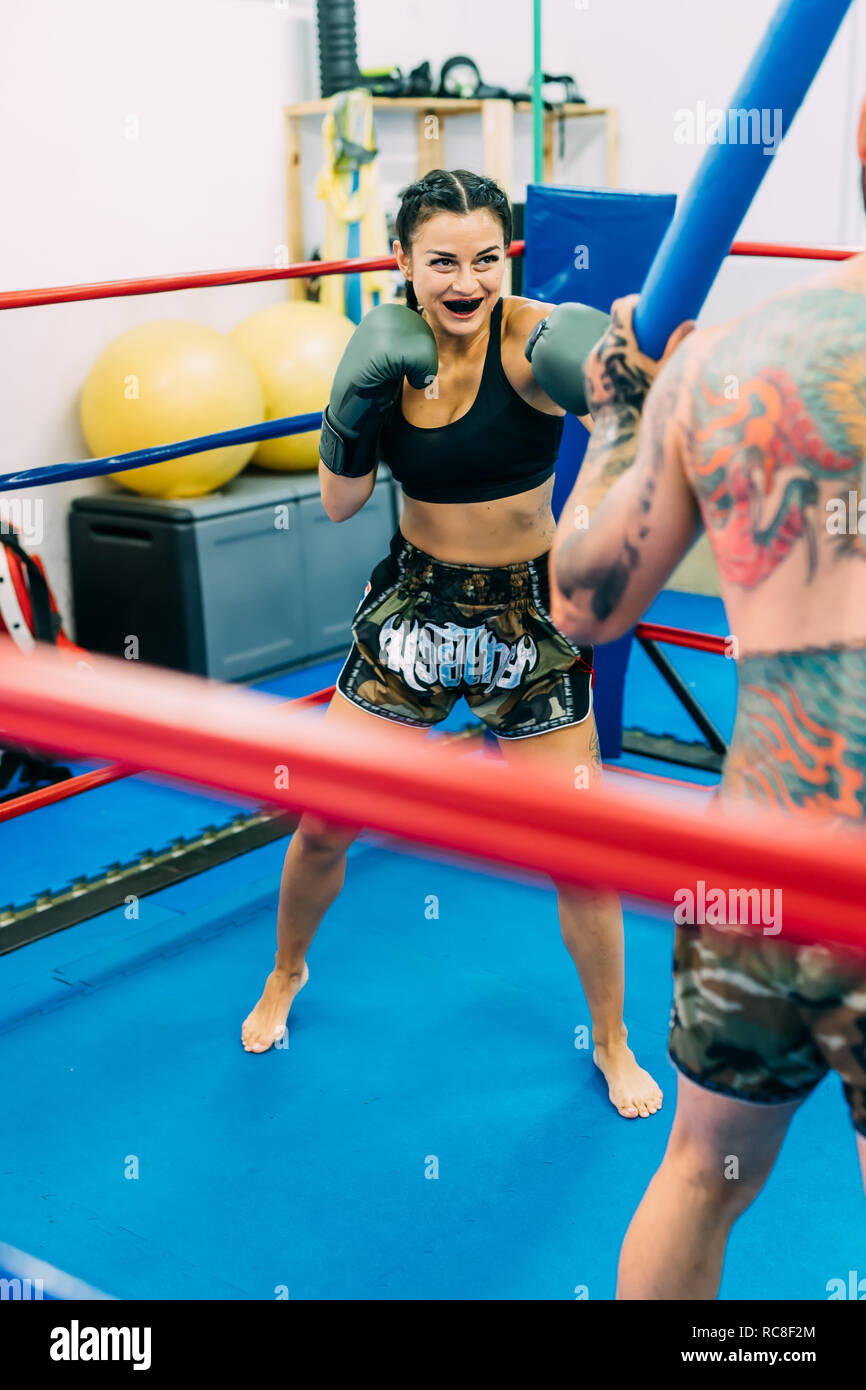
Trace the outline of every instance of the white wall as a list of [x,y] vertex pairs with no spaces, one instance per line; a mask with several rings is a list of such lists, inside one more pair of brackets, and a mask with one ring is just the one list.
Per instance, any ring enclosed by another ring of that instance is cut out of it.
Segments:
[[[546,72],[571,72],[589,104],[617,106],[621,117],[620,185],[627,190],[684,192],[707,147],[677,143],[674,137],[677,110],[727,105],[777,6],[777,0],[727,0],[723,6],[685,0],[543,0],[542,60]],[[861,244],[866,240],[862,203],[858,195],[854,129],[856,111],[866,91],[866,0],[856,0],[744,222],[740,239]],[[411,0],[399,7],[359,4],[359,60],[362,66],[397,63],[407,71],[427,57],[437,70],[456,51],[475,57],[485,81],[512,89],[526,88],[532,73],[532,4],[500,5],[499,0],[441,1],[432,12],[425,0]],[[720,321],[814,270],[815,263],[728,260],[706,306],[702,322]],[[574,123],[564,163],[557,168],[558,183],[595,185],[604,175],[601,123]],[[531,117],[526,116],[519,133],[513,195],[521,198],[532,175]],[[407,159],[389,180],[383,171],[383,189],[391,194],[399,175],[411,176]],[[453,140],[454,154],[465,154],[465,140]],[[448,163],[456,163],[446,142]]]
[[[0,128],[5,210],[0,220],[0,283],[10,289],[275,263],[275,248],[286,243],[283,106],[319,94],[312,10],[292,10],[273,0],[57,0],[5,0],[0,17]],[[92,362],[109,341],[136,323],[161,317],[188,318],[227,331],[248,314],[285,296],[283,283],[272,283],[12,310],[0,313],[0,472],[87,457],[77,415],[78,394]],[[71,614],[65,521],[70,497],[109,486],[97,480],[29,490],[20,496],[44,503],[45,535],[39,546],[65,615]]]
[[[0,16],[0,135],[5,203],[0,225],[0,288],[13,288],[268,263],[287,238],[282,106],[319,95],[312,0],[75,0],[6,0]],[[544,0],[544,67],[572,72],[589,103],[618,106],[621,116],[621,187],[683,192],[704,151],[673,140],[677,108],[726,104],[775,7],[774,0],[726,0],[725,6],[680,0]],[[0,317],[0,472],[85,456],[77,418],[77,395],[91,363],[105,344],[131,325],[160,316],[186,317],[224,329],[286,292],[278,283],[1,312]],[[745,222],[742,235],[767,240],[864,242],[864,217],[856,194],[853,131],[856,106],[866,89],[866,0],[858,0]],[[404,0],[357,0],[360,65],[398,64],[406,71],[427,57],[437,69],[455,51],[473,54],[487,82],[525,88],[533,67],[530,0]],[[704,319],[720,319],[815,268],[801,263],[728,261],[707,304]],[[84,482],[36,490],[45,503],[46,534],[40,548],[66,613],[70,610],[65,531],[68,497],[105,484]],[[413,175],[414,128],[391,116],[379,126],[381,176],[386,206]],[[601,127],[574,131],[557,182],[597,184],[604,177]],[[307,252],[322,233],[311,189],[321,156],[319,122],[305,130]],[[446,129],[446,164],[476,163],[475,123],[465,117]],[[529,117],[519,124],[514,196],[521,197],[532,170]]]

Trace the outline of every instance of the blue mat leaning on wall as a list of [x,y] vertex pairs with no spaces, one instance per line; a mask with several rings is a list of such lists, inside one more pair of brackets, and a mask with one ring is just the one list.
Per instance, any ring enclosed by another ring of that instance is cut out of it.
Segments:
[[[641,194],[610,190],[536,185],[528,188],[525,219],[526,244],[523,295],[546,303],[581,302],[607,312],[616,297],[639,291],[675,212],[676,196],[667,194]],[[632,631],[617,641],[596,649],[595,715],[603,757],[618,757],[622,750],[623,685],[633,636]],[[577,477],[589,435],[575,418],[567,415],[556,470],[552,509],[557,520]]]

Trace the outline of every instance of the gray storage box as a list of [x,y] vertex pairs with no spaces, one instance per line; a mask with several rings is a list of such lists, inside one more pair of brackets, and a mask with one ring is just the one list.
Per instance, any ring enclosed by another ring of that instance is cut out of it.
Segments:
[[384,466],[367,505],[347,522],[331,523],[321,506],[317,474],[279,474],[252,469],[206,498],[171,501],[149,498],[121,490],[75,498],[70,511],[70,539],[76,639],[84,648],[205,675],[224,681],[252,679],[348,648],[351,638],[351,621],[372,568],[385,553],[398,521],[397,487]]

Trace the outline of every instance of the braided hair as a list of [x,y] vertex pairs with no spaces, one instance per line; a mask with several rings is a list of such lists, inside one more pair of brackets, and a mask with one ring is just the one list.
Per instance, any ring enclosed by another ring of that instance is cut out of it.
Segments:
[[[512,238],[512,210],[507,196],[494,179],[462,169],[451,171],[435,169],[400,191],[401,203],[396,219],[395,231],[403,249],[408,253],[417,230],[426,221],[440,212],[449,212],[464,215],[479,209],[488,209],[502,224],[505,252],[509,249]],[[407,306],[417,311],[419,307],[412,282],[406,281]]]

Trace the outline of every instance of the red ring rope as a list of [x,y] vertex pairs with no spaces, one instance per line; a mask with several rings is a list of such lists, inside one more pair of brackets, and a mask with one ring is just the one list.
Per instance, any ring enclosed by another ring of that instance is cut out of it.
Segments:
[[635,629],[636,637],[691,649],[723,655],[728,655],[731,638],[683,629],[655,623],[640,622]]
[[[117,765],[111,765],[104,768],[66,778],[62,781],[11,798],[0,804],[0,823],[70,798],[103,785],[135,775],[137,770]],[[684,788],[692,792],[712,794],[713,786],[670,777],[623,766],[604,763],[605,768],[618,774],[662,783],[668,787],[674,786]],[[295,707],[312,707],[328,703],[336,691],[332,685],[289,702]]]
[[[322,275],[351,274],[380,270],[392,270],[397,268],[396,258],[390,255],[377,258],[354,258],[330,262],[314,261],[294,263],[284,268],[260,267],[213,272],[201,272],[40,289],[0,292],[0,309],[31,307],[37,305],[157,293],[187,289],[298,278],[314,278]],[[525,244],[524,240],[515,240],[509,249],[508,255],[512,257],[523,255]]]
[[[0,823],[70,798],[96,788],[133,775],[139,770],[116,764],[70,777],[58,782],[20,795],[0,803]],[[297,707],[310,707],[329,702],[336,688],[331,686],[298,698],[290,702]]]
[[[377,258],[358,258],[330,262],[312,261],[295,263],[283,268],[264,267],[152,277],[59,287],[0,292],[0,310],[76,301],[158,293],[185,289],[298,278],[310,278],[326,275],[363,273],[367,271],[397,268],[395,257],[385,256]],[[792,246],[753,242],[739,242],[732,245],[729,254],[737,256],[790,257],[805,259],[843,260],[858,254],[865,248],[837,246]],[[508,255],[514,257],[524,254],[525,241],[517,240],[512,243]]]
[[198,678],[91,655],[91,669],[76,668],[51,648],[25,656],[7,639],[0,639],[0,737],[56,751],[101,757],[298,811],[308,809],[332,822],[372,828],[406,840],[551,876],[558,883],[614,888],[671,907],[676,893],[701,881],[724,892],[756,888],[782,891],[783,941],[815,940],[866,947],[863,906],[866,895],[866,860],[862,830],[832,830],[807,812],[801,820],[740,805],[732,815],[696,816],[693,808],[603,786],[585,795],[563,779],[562,765],[541,760],[526,768],[490,763],[467,765],[449,749],[427,747],[415,737],[400,746],[401,729],[369,729],[362,743],[353,728],[298,712],[263,694],[223,686]]
[[5,292],[0,295],[0,309],[27,307],[35,305],[158,293],[168,291],[257,282],[396,268],[396,261],[392,256],[371,259],[357,259],[326,263],[316,261],[296,263],[284,268],[261,267],[213,272],[202,272],[39,289]]
[[729,253],[735,256],[829,260],[844,260],[859,254],[866,248],[841,246],[822,246],[792,245],[761,242],[744,242],[734,242]]

